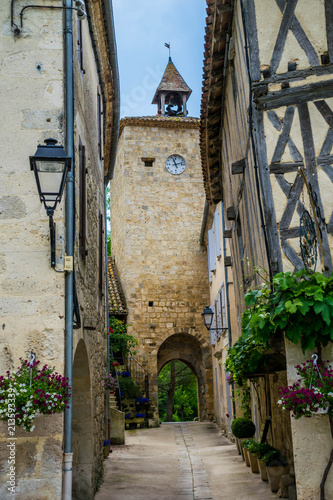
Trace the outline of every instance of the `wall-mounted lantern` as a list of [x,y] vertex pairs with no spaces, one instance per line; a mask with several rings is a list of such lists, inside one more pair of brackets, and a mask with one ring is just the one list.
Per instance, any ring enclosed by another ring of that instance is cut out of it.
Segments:
[[61,200],[65,185],[67,172],[71,167],[71,158],[66,156],[63,146],[57,145],[57,140],[51,138],[44,141],[46,145],[38,145],[37,150],[34,156],[30,156],[30,165],[35,175],[37,187],[41,203],[43,201],[49,220],[51,247],[51,267],[54,268],[56,264],[55,259],[55,224],[53,221],[53,215],[57,205]]
[[223,327],[215,328],[211,328],[212,323],[214,315],[213,311],[212,310],[209,306],[206,306],[202,314],[201,313],[204,323],[204,324],[208,331],[218,331],[222,332],[225,330],[227,330],[228,329]]

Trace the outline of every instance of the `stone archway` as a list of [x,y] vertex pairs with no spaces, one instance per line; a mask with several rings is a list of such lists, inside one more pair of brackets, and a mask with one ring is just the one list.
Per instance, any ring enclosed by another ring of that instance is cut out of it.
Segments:
[[81,339],[78,344],[74,357],[73,372],[73,423],[72,427],[73,463],[73,500],[89,500],[93,499],[93,479],[92,475],[93,465],[93,444],[91,394],[91,386],[89,365],[87,352],[85,342]]
[[173,360],[179,360],[185,363],[192,371],[197,378],[198,384],[198,413],[201,421],[208,419],[210,417],[207,406],[208,378],[210,367],[209,349],[202,347],[201,343],[196,338],[189,334],[185,333],[178,333],[168,337],[159,348],[157,356],[157,373],[159,374],[161,369],[169,362]]

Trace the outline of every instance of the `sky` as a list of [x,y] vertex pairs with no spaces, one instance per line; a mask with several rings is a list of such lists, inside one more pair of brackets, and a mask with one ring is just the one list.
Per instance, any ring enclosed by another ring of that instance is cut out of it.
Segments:
[[113,0],[113,6],[120,82],[121,118],[127,116],[151,116],[157,114],[157,106],[151,104],[155,91],[159,84],[168,62],[169,50],[163,45],[167,43],[171,45],[171,59],[187,84],[192,90],[187,107],[190,116],[200,117],[200,113],[205,19],[206,15],[206,0]]

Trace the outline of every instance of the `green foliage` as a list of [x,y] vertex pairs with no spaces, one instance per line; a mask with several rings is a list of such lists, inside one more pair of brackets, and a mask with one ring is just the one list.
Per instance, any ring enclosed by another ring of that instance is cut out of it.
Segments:
[[280,466],[287,466],[288,462],[282,453],[278,450],[274,448],[271,448],[267,453],[263,455],[261,459],[265,464],[267,467]]
[[246,336],[242,334],[242,335],[228,351],[228,358],[226,359],[225,370],[231,372],[236,382],[239,387],[244,387],[246,379],[250,378],[251,374],[256,372],[259,365],[265,364],[269,364],[269,356],[264,354],[265,346],[262,342],[258,342],[255,340],[253,335],[249,334]]
[[250,337],[257,343],[267,346],[270,340],[275,334],[284,332],[287,338],[295,344],[301,343],[302,351],[313,350],[317,343],[326,346],[333,338],[333,330],[331,326],[333,315],[333,275],[328,278],[320,273],[309,274],[304,270],[300,270],[293,275],[289,272],[276,274],[273,279],[273,290],[266,284],[255,290],[248,292],[245,297],[245,304],[250,307],[244,312],[242,319],[242,328],[244,337]]
[[242,417],[240,417],[233,420],[231,427],[232,432],[235,437],[240,439],[243,438],[250,438],[254,435],[255,431],[255,425],[250,419]]
[[300,270],[293,275],[289,272],[276,274],[273,279],[273,287],[266,283],[261,284],[258,288],[249,291],[245,296],[245,303],[247,307],[242,316],[242,335],[228,351],[228,356],[225,366],[228,371],[232,373],[234,379],[239,387],[244,387],[246,381],[259,367],[269,364],[270,356],[264,352],[270,347],[270,343],[275,336],[280,336],[285,333],[286,338],[295,344],[300,342],[303,352],[307,350],[313,350],[315,346],[320,344],[325,347],[333,338],[332,320],[333,316],[333,273],[329,279],[320,273],[309,274],[304,270]]
[[119,385],[120,391],[124,393],[124,397],[128,399],[134,399],[140,396],[141,394],[140,388],[134,381],[131,377],[124,377],[120,376],[119,379]]
[[252,443],[256,441],[252,438],[247,438],[249,439],[243,439],[243,441],[241,443],[242,448],[248,449],[249,445],[250,447]]
[[254,454],[258,457],[256,458],[262,459],[262,457],[275,448],[272,447],[272,446],[267,443],[256,443],[256,449],[254,452]]
[[121,353],[125,356],[134,355],[138,352],[134,349],[138,344],[138,340],[134,336],[127,334],[127,325],[121,321],[111,316],[109,323],[109,329],[110,347],[114,353]]
[[[175,361],[176,377],[176,382],[173,403],[173,411],[172,420],[176,422],[183,421],[191,421],[198,415],[197,396],[197,381],[195,376],[190,369],[190,368],[180,361]],[[167,420],[167,407],[168,391],[170,387],[171,378],[170,371],[170,363],[169,363],[163,367],[158,377],[159,391],[158,400],[159,398],[159,415],[162,422]]]

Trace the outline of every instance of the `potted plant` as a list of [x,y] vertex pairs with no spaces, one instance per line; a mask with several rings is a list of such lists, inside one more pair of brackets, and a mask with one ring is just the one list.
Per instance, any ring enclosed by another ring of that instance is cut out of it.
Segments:
[[252,473],[259,473],[259,468],[256,453],[258,449],[259,443],[254,440],[253,440],[248,444],[247,449],[248,455],[251,469]]
[[283,475],[288,474],[288,463],[286,459],[280,451],[274,448],[265,454],[262,458],[262,460],[266,466],[267,470],[268,479],[270,486],[272,492],[277,492],[279,488],[280,480]]
[[255,442],[254,439],[250,438],[246,439],[242,439],[241,444],[242,449],[243,451],[243,455],[246,465],[246,466],[250,467],[250,461],[249,457],[248,446],[253,442]]
[[255,425],[250,419],[243,417],[239,417],[235,419],[234,419],[231,425],[231,429],[233,434],[236,439],[238,439],[239,448],[242,449],[242,440],[247,438],[251,438],[254,436],[255,430]]
[[71,397],[71,389],[68,383],[68,379],[55,372],[54,369],[45,364],[43,367],[39,367],[40,361],[35,360],[34,354],[31,361],[20,359],[21,365],[13,372],[7,371],[5,376],[0,376],[0,419],[6,421],[15,429],[15,426],[22,426],[25,431],[32,432],[36,426],[33,423],[35,417],[40,414],[44,414],[48,415],[56,413],[62,413],[68,405]]
[[272,446],[267,443],[257,443],[257,447],[255,453],[257,459],[260,476],[262,481],[268,481],[268,478],[266,466],[262,459],[265,454],[274,449]]

